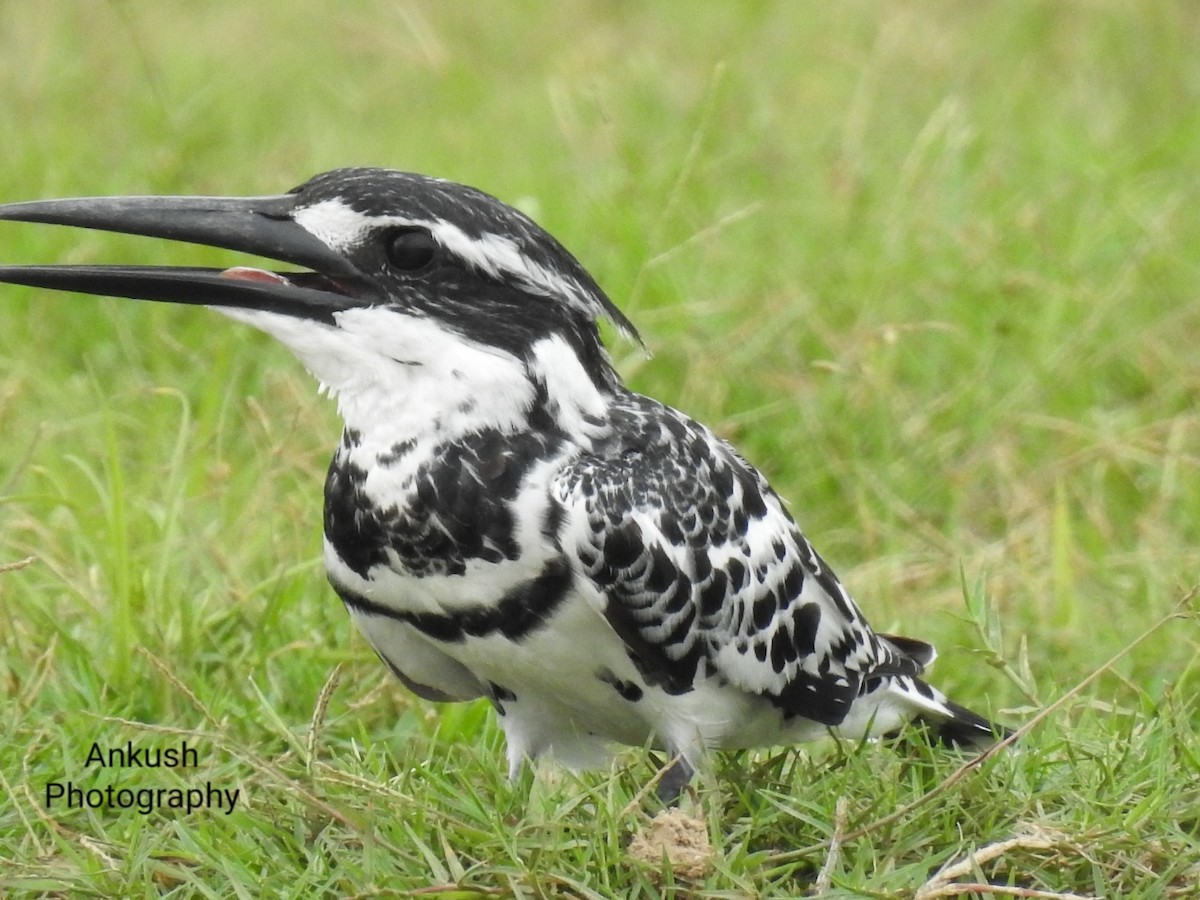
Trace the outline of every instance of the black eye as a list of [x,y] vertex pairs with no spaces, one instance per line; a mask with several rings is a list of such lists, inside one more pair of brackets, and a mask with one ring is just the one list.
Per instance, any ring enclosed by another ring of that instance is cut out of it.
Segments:
[[396,269],[412,272],[422,269],[433,261],[438,245],[428,230],[418,228],[401,228],[387,234],[385,248],[389,263]]

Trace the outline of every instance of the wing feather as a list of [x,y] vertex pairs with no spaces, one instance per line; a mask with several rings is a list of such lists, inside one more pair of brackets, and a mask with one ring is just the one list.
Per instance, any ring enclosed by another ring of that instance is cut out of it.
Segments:
[[603,597],[603,613],[647,681],[671,693],[689,692],[700,679],[716,678],[772,700],[785,711],[831,725],[839,724],[872,677],[921,673],[923,658],[900,641],[885,641],[874,634],[839,580],[807,541],[763,477],[720,438],[681,413],[639,395],[629,395],[612,409],[611,431],[587,453],[573,460],[556,479],[552,490],[564,508],[561,548]]

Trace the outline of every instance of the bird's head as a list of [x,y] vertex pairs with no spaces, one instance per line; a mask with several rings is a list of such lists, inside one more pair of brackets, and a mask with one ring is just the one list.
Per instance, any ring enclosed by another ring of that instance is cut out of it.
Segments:
[[[446,400],[489,407],[492,416],[509,420],[539,397],[567,417],[596,404],[591,391],[603,395],[619,385],[600,342],[596,320],[605,316],[636,341],[637,331],[569,252],[531,219],[486,193],[452,182],[391,170],[356,168],[325,172],[283,195],[243,198],[185,197],[113,197],[34,201],[0,206],[0,219],[68,225],[164,238],[219,247],[300,266],[303,270],[278,272],[241,266],[226,268],[139,266],[0,266],[0,281],[74,292],[210,306],[271,333],[290,347],[321,382],[337,395],[348,421],[370,408],[378,416],[402,401],[395,393],[442,385]],[[428,397],[416,414],[430,414],[433,402]],[[565,365],[578,371],[551,375]]]

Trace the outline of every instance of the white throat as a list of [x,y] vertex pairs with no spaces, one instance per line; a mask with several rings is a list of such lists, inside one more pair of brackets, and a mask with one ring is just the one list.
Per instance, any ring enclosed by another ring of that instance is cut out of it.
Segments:
[[427,318],[378,307],[346,310],[335,314],[336,326],[274,313],[236,309],[217,309],[224,314],[267,332],[288,346],[321,385],[322,391],[336,398],[345,425],[379,440],[404,440],[438,432],[444,439],[489,426],[506,430],[521,427],[536,395],[520,360],[507,352],[465,339]]
[[349,309],[335,314],[336,326],[270,312],[217,308],[221,313],[267,332],[289,347],[328,394],[335,397],[345,425],[383,443],[434,436],[443,441],[489,427],[511,432],[525,427],[538,390],[535,380],[543,383],[551,414],[568,434],[584,430],[584,416],[602,417],[609,399],[596,389],[573,350],[557,335],[535,342],[530,366],[509,352],[464,338],[432,319],[395,310],[376,307]]

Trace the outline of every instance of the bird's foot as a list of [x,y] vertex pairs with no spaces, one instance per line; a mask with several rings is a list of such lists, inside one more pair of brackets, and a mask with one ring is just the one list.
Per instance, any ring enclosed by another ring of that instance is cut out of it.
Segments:
[[681,756],[676,756],[667,767],[661,776],[657,789],[657,795],[664,805],[669,807],[677,805],[680,794],[690,781],[694,774],[694,770],[687,760]]

